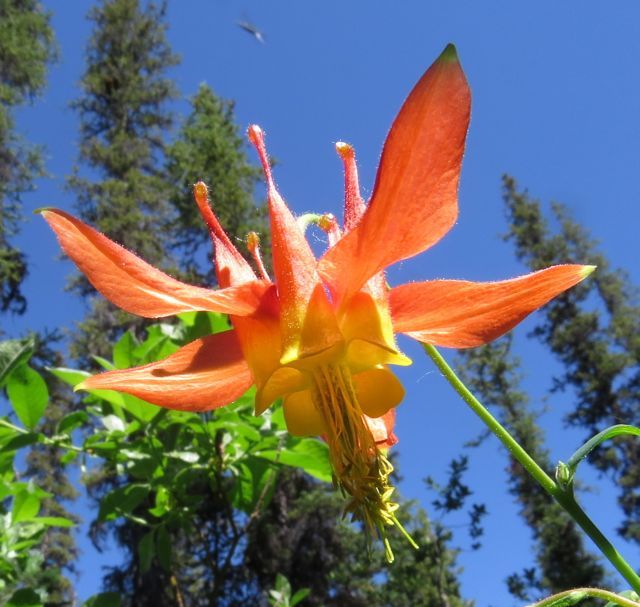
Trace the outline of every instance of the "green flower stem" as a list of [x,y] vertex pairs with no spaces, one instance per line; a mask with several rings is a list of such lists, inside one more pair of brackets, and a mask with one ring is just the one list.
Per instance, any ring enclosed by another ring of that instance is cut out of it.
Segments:
[[590,519],[577,503],[572,494],[564,491],[531,457],[488,410],[481,404],[462,382],[434,346],[427,344],[423,344],[424,349],[443,375],[465,402],[506,447],[513,456],[546,491],[558,502],[593,541],[612,564],[628,582],[636,593],[640,594],[640,577]]
[[[561,592],[530,605],[527,607],[552,607],[555,605],[573,605],[587,598],[596,598],[606,600],[622,607],[640,607],[640,603],[606,590],[597,588],[577,588],[570,590]],[[563,598],[566,602],[562,602]]]

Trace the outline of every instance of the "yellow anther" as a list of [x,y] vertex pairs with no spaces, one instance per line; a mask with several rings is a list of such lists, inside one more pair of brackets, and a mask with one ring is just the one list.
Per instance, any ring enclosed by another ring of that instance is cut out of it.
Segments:
[[319,218],[318,222],[318,226],[324,231],[328,233],[337,226],[336,218],[333,214],[329,213],[325,213]]
[[263,280],[270,281],[269,277],[263,262],[260,247],[260,236],[254,231],[250,231],[247,235],[245,240],[246,242],[247,248],[254,259],[260,276]]
[[260,236],[254,231],[252,231],[247,234],[246,239],[246,244],[249,251],[253,254],[255,254],[256,250],[260,247]]
[[350,144],[340,141],[335,144],[336,151],[344,160],[352,158],[355,156],[354,148]]
[[202,181],[198,181],[193,187],[194,196],[197,202],[202,203],[202,202],[206,203],[208,200],[208,188],[206,184]]

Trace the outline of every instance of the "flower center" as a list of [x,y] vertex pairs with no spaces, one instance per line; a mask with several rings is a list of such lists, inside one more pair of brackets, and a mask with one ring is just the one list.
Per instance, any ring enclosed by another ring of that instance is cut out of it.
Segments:
[[325,438],[329,447],[331,461],[334,472],[334,484],[350,499],[345,508],[345,512],[350,512],[354,520],[362,521],[369,537],[379,536],[384,543],[386,559],[391,563],[394,557],[386,533],[386,526],[397,526],[413,545],[418,548],[394,515],[399,505],[390,499],[394,490],[389,479],[393,466],[376,444],[366,421],[355,391],[349,366],[331,363],[314,369],[312,396],[314,405],[324,419],[327,429]]

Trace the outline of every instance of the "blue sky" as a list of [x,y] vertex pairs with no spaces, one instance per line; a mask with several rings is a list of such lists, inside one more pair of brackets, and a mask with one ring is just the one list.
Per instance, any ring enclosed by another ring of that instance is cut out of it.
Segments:
[[[169,0],[169,40],[183,62],[172,73],[183,96],[192,95],[204,80],[221,96],[235,100],[239,125],[258,123],[266,130],[269,150],[279,161],[274,173],[281,192],[295,212],[339,212],[342,199],[342,172],[332,144],[341,139],[356,146],[364,192],[370,192],[384,137],[406,94],[449,41],[456,45],[473,93],[472,118],[460,189],[460,219],[451,232],[430,251],[391,270],[391,283],[440,277],[488,280],[511,277],[525,272],[498,236],[506,230],[500,193],[500,176],[507,171],[543,201],[562,200],[591,232],[615,266],[624,267],[638,283],[637,205],[640,195],[638,144],[640,137],[640,35],[640,5],[632,0],[609,3],[584,0],[526,3],[494,0],[435,2],[421,0],[340,2],[332,0],[298,2],[246,0]],[[400,342],[415,365],[400,372],[408,396],[399,409],[398,434],[403,494],[420,500],[429,511],[431,498],[421,480],[428,475],[443,479],[447,462],[482,428],[412,342]],[[88,4],[51,0],[43,3],[52,13],[62,59],[52,70],[46,95],[20,114],[20,127],[29,140],[47,146],[49,176],[27,200],[28,209],[51,205],[72,210],[73,198],[62,187],[77,158],[78,122],[68,103],[78,96],[89,26],[83,15]],[[486,538],[481,552],[461,552],[463,593],[483,607],[513,605],[503,582],[508,574],[530,564],[530,535],[520,522],[505,483],[505,452],[490,439],[471,453],[470,481],[476,492],[474,500],[487,502]],[[29,328],[69,326],[84,315],[81,305],[62,290],[71,265],[58,260],[55,239],[38,217],[26,222],[18,242],[29,254],[31,274],[26,286],[30,312],[23,318],[3,318],[3,328],[15,336]],[[547,395],[555,363],[544,351],[524,339],[533,322],[529,320],[517,329],[517,344],[533,399],[539,406],[553,460],[567,458],[585,437],[563,428],[561,419],[571,405],[572,394]],[[614,488],[591,473],[585,475],[593,490],[581,498],[597,523],[610,530],[617,519]],[[82,597],[98,590],[101,560],[85,541],[78,591]],[[239,19],[249,19],[265,33],[266,44],[262,45],[235,25]],[[619,544],[630,561],[640,563],[640,550]],[[463,533],[456,537],[463,548],[470,544]],[[181,111],[187,108],[184,98],[175,105]],[[614,576],[616,588],[625,585]]]

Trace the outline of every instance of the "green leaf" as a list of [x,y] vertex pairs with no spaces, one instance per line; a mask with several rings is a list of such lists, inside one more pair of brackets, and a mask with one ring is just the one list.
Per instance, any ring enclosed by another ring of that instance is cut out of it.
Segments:
[[116,369],[116,366],[110,361],[103,357],[96,355],[92,355],[92,357],[100,366],[106,370],[112,370]]
[[300,439],[293,437],[289,437],[287,446],[280,450],[266,450],[255,453],[256,456],[285,465],[301,468],[307,473],[325,482],[331,482],[332,478],[332,470],[329,458],[328,449],[326,444],[314,438],[304,438]]
[[77,524],[72,520],[67,518],[51,516],[52,517],[36,517],[32,519],[31,518],[32,522],[42,524],[47,526],[51,526],[69,528],[73,527]]
[[138,553],[140,561],[140,568],[143,573],[149,570],[155,553],[154,540],[154,531],[152,530],[144,535],[141,539],[138,545]]
[[130,331],[126,331],[113,348],[113,359],[116,369],[127,369],[135,364],[133,352],[138,345],[135,339]]
[[264,505],[267,504],[273,492],[275,486],[273,482],[270,489],[265,490],[265,485],[271,481],[272,475],[276,473],[272,464],[273,463],[249,456],[237,466],[239,472],[236,478],[231,497],[231,502],[234,507],[247,513],[253,512],[259,500],[263,495]]
[[60,462],[63,466],[68,464],[75,460],[78,456],[79,455],[77,451],[68,451],[67,453],[63,454],[60,458]]
[[0,448],[0,453],[14,451],[38,442],[43,438],[43,434],[32,432],[22,433],[16,434],[11,438],[2,444]]
[[188,451],[172,451],[166,453],[166,456],[188,463],[192,464],[198,462],[200,458],[200,454],[196,452]]
[[83,603],[83,607],[120,607],[121,603],[121,598],[119,594],[115,592],[106,592],[94,595],[88,599]]
[[200,312],[189,312],[177,315],[183,322],[186,328],[184,340],[189,341],[209,335],[230,329],[230,327],[227,315],[211,312],[198,311]]
[[171,538],[165,526],[159,527],[156,534],[156,551],[159,563],[165,571],[170,571],[171,567]]
[[100,503],[99,514],[98,516],[99,520],[113,520],[119,516],[128,515],[145,500],[149,493],[150,489],[149,485],[143,484],[132,484],[121,488],[115,489],[103,497]]
[[70,433],[76,428],[86,424],[89,422],[89,415],[84,411],[75,411],[63,417],[59,422],[57,428],[58,433]]
[[303,588],[296,591],[290,600],[290,607],[294,607],[308,596],[311,592],[309,588]]
[[159,518],[163,516],[169,511],[170,507],[170,494],[168,489],[164,486],[160,486],[157,491],[155,497],[155,506],[149,509],[150,513]]
[[40,509],[40,499],[35,495],[26,490],[23,490],[14,497],[12,512],[12,522],[14,523],[32,520],[38,513]]
[[33,338],[28,338],[17,340],[7,340],[0,342],[0,387],[4,386],[6,380],[14,369],[27,363],[33,353],[34,347],[34,342]]
[[20,421],[29,429],[34,429],[45,410],[48,400],[48,389],[41,375],[24,364],[13,369],[6,381],[9,399]]
[[9,600],[4,607],[42,607],[43,603],[38,594],[33,590],[29,588],[23,588],[16,591]]
[[73,387],[92,375],[87,372],[79,370],[61,367],[47,367],[46,370],[62,381]]
[[168,331],[167,327],[174,331],[174,326],[164,324],[152,325],[147,330],[147,336],[145,340],[134,349],[133,354],[137,365],[159,360],[176,351],[180,347],[171,341],[171,336]]
[[122,419],[115,415],[107,415],[103,417],[102,416],[101,421],[107,430],[111,432],[117,431],[124,432],[126,428],[125,424]]

